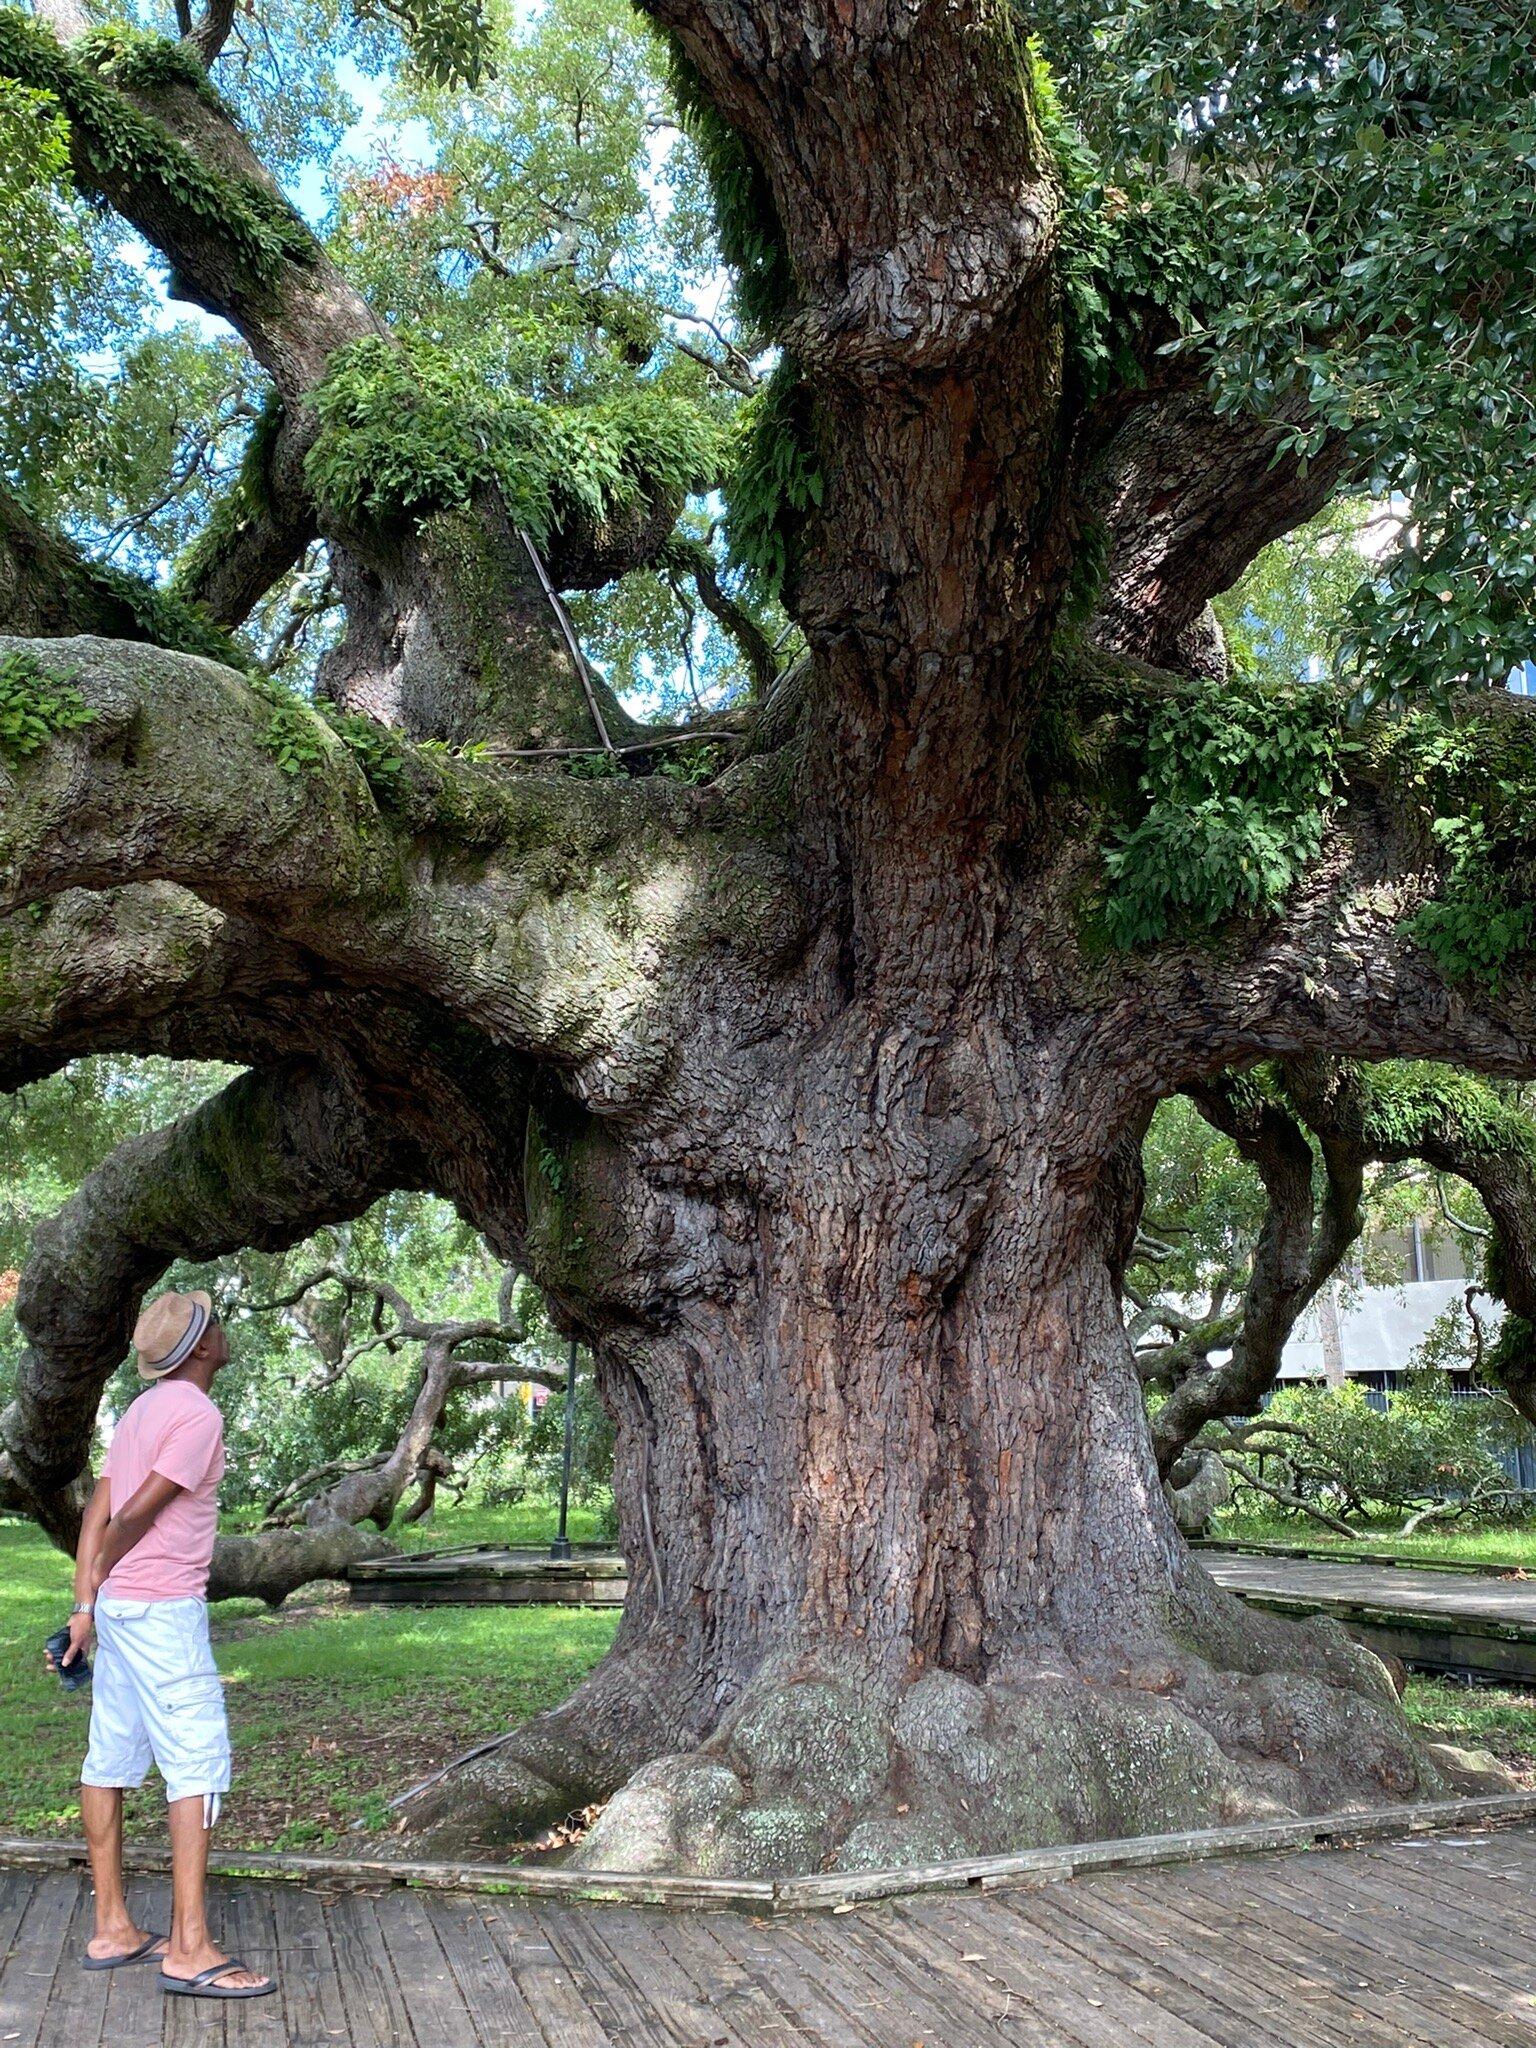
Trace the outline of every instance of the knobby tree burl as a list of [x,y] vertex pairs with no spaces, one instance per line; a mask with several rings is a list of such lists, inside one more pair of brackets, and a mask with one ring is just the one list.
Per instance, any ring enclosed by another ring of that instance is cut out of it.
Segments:
[[[6,519],[0,1075],[12,1087],[86,1049],[227,1058],[249,1071],[211,1106],[115,1156],[43,1236],[18,1307],[33,1348],[4,1426],[6,1495],[67,1534],[95,1405],[144,1287],[172,1256],[289,1242],[401,1185],[448,1196],[589,1347],[618,1432],[615,1483],[632,1588],[614,1651],[571,1698],[409,1805],[415,1845],[505,1844],[593,1797],[611,1801],[578,1855],[591,1866],[749,1873],[876,1864],[1436,1795],[1455,1780],[1409,1731],[1381,1666],[1338,1634],[1251,1613],[1214,1588],[1177,1535],[1150,1440],[1119,1293],[1139,1214],[1138,1143],[1157,1099],[1267,1058],[1450,1059],[1495,1076],[1536,1072],[1536,990],[1520,896],[1536,750],[1523,703],[1467,689],[1349,723],[1343,687],[1256,697],[1228,678],[1207,605],[1268,542],[1382,471],[1414,422],[1365,438],[1336,392],[1370,387],[1357,323],[1316,307],[1289,370],[1233,405],[1211,383],[1223,326],[1189,278],[1206,210],[1211,280],[1235,292],[1217,195],[1248,192],[1303,84],[1399,101],[1372,129],[1409,164],[1437,118],[1382,13],[1386,83],[1327,56],[1357,13],[1296,8],[1267,70],[1247,28],[1181,78],[1184,141],[1136,193],[1091,171],[1023,21],[996,0],[647,0],[673,51],[781,353],[771,417],[809,458],[781,508],[784,593],[807,653],[719,742],[725,765],[700,786],[652,773],[664,750],[576,660],[542,584],[585,589],[659,555],[700,462],[654,407],[621,422],[622,504],[562,507],[536,561],[517,494],[471,434],[434,495],[367,472],[379,413],[439,416],[456,394],[369,305],[294,214],[207,82],[228,18],[215,7],[179,46],[87,33],[71,4],[0,26],[0,67],[57,100],[77,177],[166,256],[177,291],[232,322],[276,388],[249,488],[172,599],[130,601],[18,507]],[[326,541],[346,625],[318,680],[328,719],[274,690],[219,642],[317,535]],[[1490,331],[1529,283],[1481,243],[1401,307]],[[1376,592],[1425,669],[1443,655],[1433,591]],[[1466,496],[1435,511],[1437,561],[1490,526]],[[1074,10],[1063,72],[1094,106],[1093,42]],[[561,773],[563,747],[608,753],[632,772],[597,780]],[[1448,133],[1474,89],[1448,73]],[[1222,115],[1248,122],[1223,160]]]

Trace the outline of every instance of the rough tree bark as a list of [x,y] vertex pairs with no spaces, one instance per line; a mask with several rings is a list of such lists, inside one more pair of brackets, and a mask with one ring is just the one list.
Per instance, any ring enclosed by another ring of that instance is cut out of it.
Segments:
[[[796,289],[785,335],[810,386],[827,491],[799,541],[789,597],[810,652],[710,786],[499,772],[406,747],[400,787],[376,794],[343,744],[317,730],[321,772],[284,777],[265,743],[271,705],[215,663],[87,637],[6,642],[72,685],[93,717],[0,774],[0,910],[48,899],[72,948],[62,990],[0,952],[14,994],[0,1027],[35,1072],[49,1005],[68,1012],[72,1039],[130,1048],[164,1030],[178,971],[202,991],[175,1025],[181,1050],[259,1038],[261,1059],[324,1055],[501,1255],[527,1269],[592,1353],[617,1428],[616,1489],[632,1590],[614,1650],[571,1700],[407,1804],[414,1847],[504,1843],[587,1799],[616,1795],[578,1855],[589,1864],[749,1873],[875,1863],[1435,1794],[1444,1780],[1401,1716],[1381,1665],[1333,1631],[1256,1615],[1217,1590],[1181,1544],[1160,1483],[1118,1296],[1139,1197],[1128,1153],[1157,1098],[1270,1054],[1453,1057],[1504,1074],[1536,1071],[1536,983],[1512,971],[1497,991],[1450,986],[1402,927],[1445,877],[1447,855],[1383,772],[1353,768],[1319,857],[1283,913],[1135,957],[1090,944],[1078,912],[1101,878],[1102,808],[1041,767],[1040,713],[1069,703],[1116,727],[1172,683],[1115,656],[1063,654],[1055,630],[1084,518],[1109,517],[1140,598],[1139,652],[1175,646],[1243,557],[1308,507],[1277,489],[1264,449],[1231,466],[1233,549],[1205,549],[1151,511],[1104,453],[1118,422],[1074,409],[1053,260],[1060,196],[1010,21],[986,5],[653,0],[770,187]],[[316,507],[350,610],[335,688],[422,739],[591,737],[591,708],[522,579],[503,508],[480,500],[443,528],[352,533]],[[104,178],[84,148],[79,172],[174,258],[185,289],[236,323],[278,382],[296,436],[328,354],[373,317],[315,254],[257,293],[209,230],[123,168]],[[255,179],[243,141],[173,86],[154,110],[189,145]],[[1162,487],[1177,456],[1210,526],[1221,481],[1197,435],[1153,435]],[[121,972],[136,907],[163,993],[139,1000]],[[467,535],[496,594],[490,637],[453,564]],[[180,970],[164,935],[194,898],[211,918]],[[119,891],[94,939],[74,905]],[[227,957],[236,931],[259,935],[242,982]],[[1524,706],[1477,713],[1492,748]],[[59,1378],[40,1364],[23,1398],[36,1410]],[[1104,644],[1129,647],[1124,584]]]

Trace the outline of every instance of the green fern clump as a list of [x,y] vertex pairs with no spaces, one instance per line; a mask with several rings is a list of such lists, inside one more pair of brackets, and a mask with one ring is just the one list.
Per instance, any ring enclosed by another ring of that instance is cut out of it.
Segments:
[[1497,990],[1507,970],[1536,944],[1536,917],[1530,903],[1532,821],[1536,819],[1536,736],[1526,707],[1519,700],[1494,700],[1492,730],[1487,716],[1468,719],[1433,708],[1376,720],[1367,738],[1376,762],[1408,811],[1417,810],[1442,855],[1446,875],[1436,895],[1405,921],[1404,929],[1452,981],[1473,980]]
[[727,537],[733,559],[742,565],[766,597],[782,593],[804,517],[823,502],[825,483],[816,442],[810,389],[792,358],[785,355],[761,390],[740,409],[737,418],[737,452],[728,489]]
[[93,723],[97,715],[68,680],[53,675],[31,655],[13,652],[0,657],[0,757],[13,765],[37,753],[56,735]]
[[155,93],[175,86],[193,91],[206,105],[222,113],[228,111],[199,59],[185,43],[145,31],[118,25],[97,27],[80,38],[74,49],[90,68],[129,92]]
[[743,322],[765,339],[772,337],[795,301],[794,277],[781,225],[766,174],[752,151],[716,108],[699,75],[674,36],[662,30],[661,38],[667,52],[669,81],[682,126],[696,147],[709,185],[722,256],[734,275],[736,304]]
[[682,492],[709,482],[718,458],[720,428],[692,402],[646,387],[588,405],[552,405],[489,386],[477,366],[433,345],[371,337],[340,351],[315,396],[321,429],[305,465],[317,497],[348,517],[377,520],[400,515],[418,518],[464,504],[480,483],[495,482],[513,520],[543,541],[574,517],[599,525],[649,493]]
[[1229,686],[1200,685],[1169,698],[1151,716],[1139,789],[1145,805],[1142,815],[1104,855],[1111,882],[1103,911],[1111,942],[1126,948],[1212,930],[1234,915],[1262,915],[1277,909],[1318,854],[1335,793],[1341,744],[1339,707],[1325,692],[1301,687],[1234,695]]
[[197,605],[179,596],[174,589],[164,589],[109,564],[89,562],[81,564],[78,574],[101,593],[125,607],[147,641],[170,650],[202,656],[242,670],[249,659],[236,642],[207,618]]

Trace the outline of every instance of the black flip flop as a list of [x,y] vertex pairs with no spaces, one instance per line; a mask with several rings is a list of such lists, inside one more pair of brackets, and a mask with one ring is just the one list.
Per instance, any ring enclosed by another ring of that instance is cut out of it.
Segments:
[[82,1957],[82,1967],[88,1971],[98,1971],[109,1970],[148,1961],[160,1962],[162,1958],[151,1953],[156,1943],[168,1939],[163,1935],[151,1932],[135,1951],[118,1956],[99,1958],[90,1956],[88,1952]]
[[215,1980],[234,1971],[247,1968],[239,1959],[230,1959],[206,1969],[189,1979],[172,1978],[161,1972],[158,1979],[161,1990],[167,1994],[217,2000],[243,2000],[271,1994],[277,1990],[276,1980],[268,1978],[253,1986],[244,1987],[220,1986]]

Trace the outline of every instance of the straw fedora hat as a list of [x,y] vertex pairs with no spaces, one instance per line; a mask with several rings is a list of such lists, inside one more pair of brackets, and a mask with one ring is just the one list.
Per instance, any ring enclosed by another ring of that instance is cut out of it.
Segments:
[[200,1289],[187,1292],[165,1292],[144,1307],[131,1335],[140,1377],[155,1382],[187,1361],[213,1320],[212,1296]]

